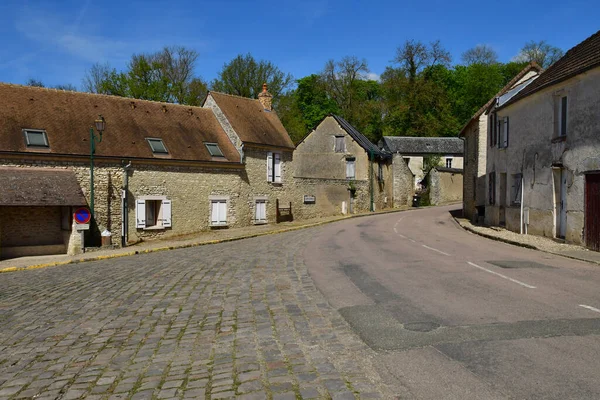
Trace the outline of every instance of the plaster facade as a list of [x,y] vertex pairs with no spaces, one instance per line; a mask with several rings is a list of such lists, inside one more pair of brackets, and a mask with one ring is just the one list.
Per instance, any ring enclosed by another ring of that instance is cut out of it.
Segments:
[[[497,111],[498,118],[509,117],[509,143],[507,148],[489,147],[487,160],[488,186],[490,182],[490,174],[496,175],[496,191],[493,204],[488,201],[486,207],[486,223],[493,225],[504,223],[508,229],[519,232],[522,228],[532,234],[554,237],[560,236],[561,173],[565,180],[566,215],[563,228],[566,241],[578,244],[583,243],[585,186],[585,174],[600,171],[600,161],[598,154],[600,127],[600,68],[595,68],[562,82],[549,86]],[[521,205],[515,203],[511,195],[511,177],[522,173],[523,183],[523,227],[521,223]],[[559,117],[557,102],[564,96],[568,98],[567,131],[565,137],[558,137],[557,132]],[[507,185],[502,185],[505,176]]]
[[441,205],[459,202],[462,200],[463,190],[463,171],[458,169],[454,170],[446,170],[442,168],[439,169],[433,168],[429,175],[429,193],[431,205]]

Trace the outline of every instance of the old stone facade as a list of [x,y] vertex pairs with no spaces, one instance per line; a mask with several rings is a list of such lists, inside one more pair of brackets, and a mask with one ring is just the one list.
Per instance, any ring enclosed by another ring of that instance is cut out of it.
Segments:
[[[497,119],[510,118],[508,145],[503,148],[493,147],[488,151],[487,170],[487,182],[491,196],[486,207],[486,223],[493,225],[505,225],[509,229],[518,232],[522,229],[528,233],[552,237],[563,237],[570,242],[579,244],[584,242],[585,188],[586,176],[600,170],[600,162],[598,158],[598,133],[600,129],[600,116],[597,111],[600,107],[600,68],[595,68],[530,95],[497,111]],[[565,103],[566,133],[559,134],[562,120],[560,114],[564,97]],[[519,186],[522,181],[522,193],[514,188]]]
[[474,222],[483,222],[485,213],[486,195],[486,171],[488,140],[490,133],[489,109],[497,102],[499,97],[505,95],[519,86],[531,81],[539,75],[541,69],[536,63],[531,63],[521,71],[502,89],[482,107],[478,110],[460,132],[459,136],[463,138],[465,151],[464,158],[463,201],[463,215]]
[[364,147],[367,139],[348,125],[344,120],[334,116],[328,116],[297,146],[294,155],[294,175],[296,184],[308,194],[316,196],[316,204],[302,206],[307,214],[320,216],[369,211],[371,206],[371,193],[373,197],[373,208],[376,210],[394,207],[393,186],[393,174],[391,157],[383,157],[380,151],[374,147],[372,156]]

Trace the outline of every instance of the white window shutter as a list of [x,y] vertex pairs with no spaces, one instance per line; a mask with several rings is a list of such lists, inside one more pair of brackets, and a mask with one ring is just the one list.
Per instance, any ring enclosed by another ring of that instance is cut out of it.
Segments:
[[266,221],[266,202],[261,200],[257,201],[256,202],[256,215],[255,217],[256,221]]
[[219,202],[219,223],[222,224],[226,224],[227,222],[227,203],[226,201],[223,201]]
[[162,212],[163,222],[162,220],[163,227],[170,227],[172,226],[171,217],[171,201],[169,200],[163,200],[162,203]]
[[349,178],[355,178],[355,162],[352,160],[347,160],[346,163],[346,177]]
[[274,166],[274,182],[281,182],[281,161],[280,157],[281,157],[280,153],[274,153],[274,161],[275,159]]
[[218,201],[215,201],[211,202],[211,224],[215,225],[218,224],[219,220],[219,203]]
[[271,152],[267,152],[267,180],[270,182],[274,181],[273,180],[273,153]]
[[136,228],[142,228],[142,229],[146,227],[146,213],[145,200],[137,200],[136,203]]

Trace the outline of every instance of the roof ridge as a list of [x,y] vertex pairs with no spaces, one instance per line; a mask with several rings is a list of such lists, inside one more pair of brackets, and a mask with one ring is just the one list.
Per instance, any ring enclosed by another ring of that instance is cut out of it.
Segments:
[[173,106],[198,109],[201,110],[208,110],[200,106],[189,105],[151,100],[134,98],[108,94],[77,91],[43,87],[33,86],[4,82],[0,82],[0,87],[5,86],[33,90],[41,92],[42,91],[53,91],[59,93],[68,93],[78,95],[96,97],[102,97],[124,101],[128,101],[132,102],[137,101],[145,103],[151,103],[169,106]]
[[230,94],[217,91],[212,91],[212,90],[208,92],[209,94],[214,93],[221,95],[247,100],[254,101],[260,101],[257,99],[251,98],[238,95]]

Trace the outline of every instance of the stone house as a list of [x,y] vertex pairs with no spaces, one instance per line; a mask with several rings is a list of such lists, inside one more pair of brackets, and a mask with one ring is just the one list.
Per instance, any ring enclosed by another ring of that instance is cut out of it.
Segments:
[[600,31],[567,52],[561,59],[540,74],[538,78],[508,100],[490,109],[490,116],[495,122],[487,157],[487,181],[488,193],[484,220],[491,225],[503,225],[513,231],[560,238],[576,244],[585,243],[590,249],[599,250],[600,234],[600,159],[598,155],[600,147],[600,41]]
[[[463,141],[458,138],[444,137],[416,137],[384,136],[379,143],[379,147],[393,155],[394,169],[407,166],[413,177],[411,182],[403,183],[402,185],[410,184],[412,192],[420,190],[429,183],[435,190],[435,196],[429,196],[432,205],[454,202],[460,200],[456,195],[458,187],[462,193]],[[428,156],[439,156],[440,160],[435,173],[429,174],[426,178],[424,168],[424,159]],[[407,191],[405,187],[394,185],[394,192]]]
[[294,153],[294,177],[297,188],[307,196],[301,211],[308,217],[313,217],[347,213],[352,213],[393,207],[391,155],[382,151],[345,120],[337,115],[329,115],[320,122],[317,127],[299,142]]
[[464,139],[464,165],[463,188],[463,216],[475,222],[483,222],[486,200],[486,159],[488,143],[489,127],[488,114],[490,107],[496,105],[500,98],[513,95],[530,83],[538,76],[542,69],[535,63],[530,63],[509,82],[492,98],[476,112],[460,131],[459,137]]
[[265,84],[258,100],[215,92],[209,92],[202,107],[212,110],[220,124],[238,153],[244,165],[244,173],[243,178],[246,185],[235,195],[249,207],[255,210],[253,220],[246,223],[259,223],[278,222],[282,217],[281,209],[285,209],[288,220],[294,217],[294,208],[289,205],[293,203],[299,204],[293,177],[292,165],[294,145],[277,115],[272,108],[272,95],[268,92]]
[[[4,106],[0,110],[0,257],[57,253],[75,253],[81,250],[81,236],[75,228],[72,216],[74,208],[90,203],[90,128],[100,113],[107,120],[101,143],[96,144],[94,176],[95,217],[86,236],[86,245],[97,245],[99,231],[109,230],[112,234],[112,244],[117,245],[160,237],[182,235],[209,229],[244,226],[272,222],[274,212],[268,208],[271,197],[293,178],[287,163],[291,158],[293,145],[275,114],[267,112],[258,100],[247,100],[254,106],[242,107],[238,114],[249,113],[245,118],[226,115],[228,107],[223,105],[224,113],[242,141],[239,145],[223,126],[223,117],[211,109],[109,96],[6,84],[0,84],[0,97]],[[244,118],[258,126],[252,129],[236,124]]]

